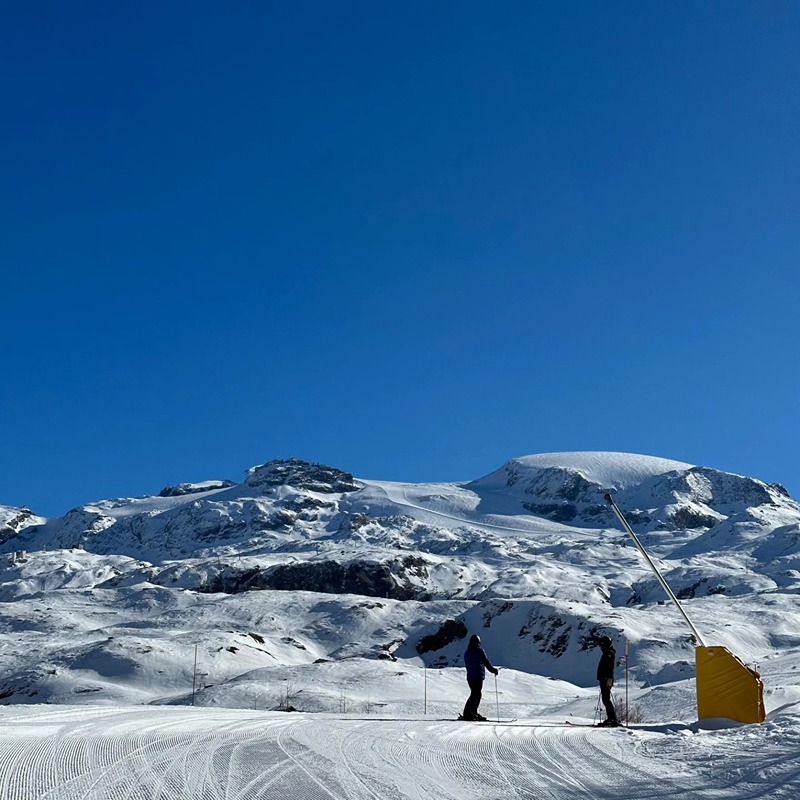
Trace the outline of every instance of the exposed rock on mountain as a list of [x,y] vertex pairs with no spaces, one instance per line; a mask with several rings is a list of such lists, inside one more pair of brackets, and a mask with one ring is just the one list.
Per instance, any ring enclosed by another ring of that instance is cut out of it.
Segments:
[[330,494],[357,491],[359,487],[350,473],[322,465],[309,463],[295,458],[283,460],[273,460],[264,465],[251,468],[247,473],[245,483],[253,488],[268,488],[286,485],[305,490]]
[[422,655],[426,653],[438,651],[454,642],[464,640],[468,634],[468,629],[462,620],[447,619],[439,628],[435,633],[422,636],[419,640],[416,646],[416,652]]
[[208,481],[200,483],[182,483],[175,486],[165,486],[159,493],[158,497],[179,497],[184,495],[201,493],[216,489],[227,488],[235,485],[235,482],[227,480],[219,481]]
[[411,579],[412,574],[417,576],[426,574],[425,561],[412,555],[382,563],[360,560],[343,564],[332,561],[297,562],[260,569],[239,570],[229,567],[221,571],[207,583],[198,586],[198,591],[236,593],[254,590],[311,591],[329,594],[355,594],[364,596],[408,600],[413,599],[428,600],[428,592],[414,584]]
[[0,544],[1,544],[15,537],[27,527],[35,526],[44,523],[43,519],[36,516],[26,507],[17,508],[5,506],[0,506]]
[[[103,500],[74,509],[61,518],[44,520],[23,509],[0,508],[0,553],[28,552],[25,559],[0,558],[0,592],[6,627],[15,644],[0,661],[15,699],[58,697],[75,660],[82,680],[68,691],[115,697],[120,688],[102,670],[124,669],[159,682],[141,666],[150,648],[176,655],[175,671],[182,674],[199,629],[209,628],[209,667],[232,677],[277,662],[308,664],[343,658],[420,659],[430,666],[460,666],[466,634],[478,631],[505,667],[581,683],[594,678],[586,663],[598,633],[627,637],[639,648],[636,667],[642,680],[683,679],[683,672],[668,665],[691,658],[693,642],[678,615],[665,606],[664,592],[602,498],[609,491],[708,640],[722,644],[747,642],[752,654],[767,651],[773,642],[800,647],[800,636],[779,613],[780,603],[800,595],[800,506],[777,485],[671,460],[617,453],[562,453],[515,458],[483,478],[465,483],[406,484],[358,479],[341,470],[296,459],[274,460],[249,470],[243,483],[212,481],[167,487],[156,497]],[[55,651],[40,634],[54,624],[77,638],[73,655]],[[57,674],[30,671],[28,659],[53,666]],[[96,647],[98,631],[113,631],[114,643]]]
[[591,527],[606,527],[615,525],[613,514],[602,498],[607,491],[613,494],[618,505],[624,508],[627,520],[648,530],[685,530],[706,529],[747,508],[769,505],[779,505],[790,498],[783,487],[764,483],[758,480],[664,459],[641,456],[626,462],[623,454],[586,454],[573,453],[535,456],[509,460],[499,471],[466,486],[478,493],[506,491],[510,496],[518,497],[521,508],[533,514],[560,523]]

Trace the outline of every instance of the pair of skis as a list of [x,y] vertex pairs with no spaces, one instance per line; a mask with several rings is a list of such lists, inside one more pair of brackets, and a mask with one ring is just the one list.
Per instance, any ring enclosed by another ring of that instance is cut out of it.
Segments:
[[[623,727],[621,724],[616,726],[599,723],[584,723],[567,720],[563,723],[570,727],[606,728],[612,729],[618,727]],[[517,718],[505,719],[482,719],[466,720],[460,714],[456,721],[480,722],[484,722],[496,724],[505,724],[517,722]],[[537,723],[532,721],[531,726],[535,727]],[[552,725],[554,723],[548,723]]]
[[620,724],[615,725],[611,725],[600,723],[581,723],[568,720],[565,720],[566,725],[573,727],[581,727],[602,728],[606,728],[611,729],[623,726]]

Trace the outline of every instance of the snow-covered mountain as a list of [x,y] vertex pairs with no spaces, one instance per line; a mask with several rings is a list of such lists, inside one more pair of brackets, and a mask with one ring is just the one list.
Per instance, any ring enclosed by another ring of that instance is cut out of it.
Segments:
[[594,696],[594,641],[601,632],[630,644],[630,679],[651,716],[673,702],[693,710],[693,646],[690,633],[602,498],[610,491],[708,643],[724,645],[765,674],[767,708],[800,700],[800,691],[769,680],[771,662],[776,676],[800,665],[800,507],[781,486],[668,459],[617,453],[548,453],[512,459],[487,476],[463,483],[408,484],[360,479],[335,468],[288,458],[251,468],[240,483],[220,479],[168,487],[152,496],[98,501],[46,520],[26,509],[0,508],[0,692],[2,702],[188,702],[195,682],[196,703],[250,706],[255,692],[276,707],[288,683],[305,686],[304,711],[333,708],[356,664],[374,701],[391,702],[404,695],[402,684],[426,666],[460,675],[466,634],[479,632],[491,657],[528,690],[540,680],[561,680],[578,704]]

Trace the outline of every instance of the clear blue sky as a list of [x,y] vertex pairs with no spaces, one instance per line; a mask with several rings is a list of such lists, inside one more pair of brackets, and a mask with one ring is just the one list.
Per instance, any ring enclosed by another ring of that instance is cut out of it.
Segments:
[[800,313],[800,5],[792,0],[740,2],[270,2],[226,0],[102,2],[3,2],[0,24],[2,83],[0,394],[0,503],[55,516],[92,499],[157,493],[167,483],[242,476],[248,467],[288,455],[326,463],[367,478],[421,481],[472,479],[488,473],[515,455],[568,450],[619,450],[679,459],[783,483],[800,498]]

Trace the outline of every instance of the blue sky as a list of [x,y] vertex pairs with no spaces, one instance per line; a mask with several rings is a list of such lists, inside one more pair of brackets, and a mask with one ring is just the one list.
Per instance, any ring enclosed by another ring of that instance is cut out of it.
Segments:
[[2,67],[1,281],[0,502],[53,516],[98,498],[154,494],[167,483],[242,476],[245,469],[273,458],[294,456],[346,469],[361,477],[415,481],[464,480],[487,474],[512,456],[566,450],[617,450],[674,458],[782,483],[800,498],[798,327],[800,232],[800,7],[795,2],[289,3],[224,0],[101,3],[5,2],[0,33]]

